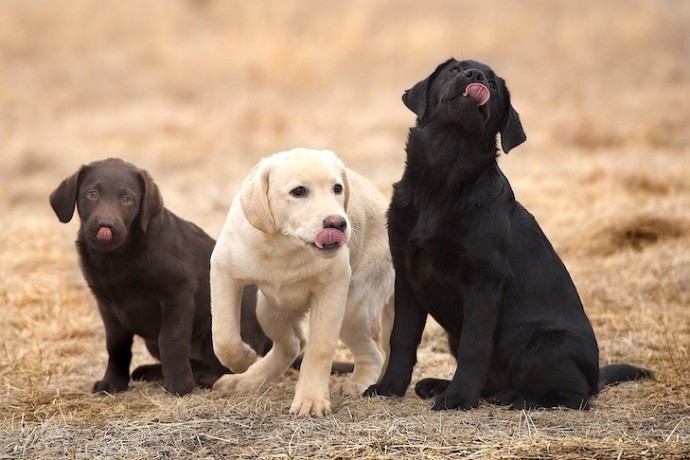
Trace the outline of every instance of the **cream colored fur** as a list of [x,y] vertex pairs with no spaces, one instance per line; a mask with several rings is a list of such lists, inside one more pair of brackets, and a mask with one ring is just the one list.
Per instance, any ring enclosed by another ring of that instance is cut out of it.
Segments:
[[[279,377],[304,349],[304,357],[289,413],[322,417],[330,413],[329,377],[338,338],[353,352],[354,371],[342,384],[341,392],[348,395],[358,394],[378,380],[388,356],[390,332],[392,328],[394,276],[385,221],[387,200],[375,186],[357,173],[347,169],[333,152],[299,148],[264,158],[249,174],[232,204],[211,259],[212,326],[214,350],[221,362],[236,374],[224,376],[216,382],[213,389],[228,392],[246,392],[255,390]],[[259,286],[257,313],[262,328],[273,341],[273,349],[260,359],[240,338],[240,303],[242,288],[250,283]],[[341,215],[347,222],[347,243],[338,249],[328,251],[318,250],[314,244],[315,235],[323,228],[324,218]],[[298,187],[305,187],[307,196],[293,197],[290,192]],[[301,320],[308,314],[309,340],[305,337]],[[333,191],[336,184],[344,186],[340,195]]]

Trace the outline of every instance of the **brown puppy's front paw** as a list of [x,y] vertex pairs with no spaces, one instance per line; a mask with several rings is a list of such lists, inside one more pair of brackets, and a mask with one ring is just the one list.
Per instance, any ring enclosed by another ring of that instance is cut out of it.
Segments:
[[194,388],[194,381],[191,376],[187,378],[166,379],[163,385],[164,389],[169,393],[175,396],[183,396],[192,392]]
[[97,381],[94,385],[92,391],[95,393],[114,394],[128,390],[129,377],[125,378],[117,379],[105,379]]

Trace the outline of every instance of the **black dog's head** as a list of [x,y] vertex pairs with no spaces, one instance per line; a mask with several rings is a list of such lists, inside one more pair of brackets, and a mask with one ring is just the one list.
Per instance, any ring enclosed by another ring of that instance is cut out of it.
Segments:
[[500,132],[502,149],[506,153],[526,140],[526,136],[520,122],[518,114],[511,105],[509,92],[503,79],[497,76],[490,67],[478,62],[469,60],[459,61],[452,58],[438,66],[432,74],[405,92],[402,99],[405,105],[417,115],[419,125],[424,126],[434,123],[453,126],[463,130],[466,135],[486,135],[494,137]]
[[146,232],[151,219],[160,214],[163,208],[162,198],[157,187],[147,172],[119,159],[112,158],[82,166],[77,172],[64,180],[50,195],[50,204],[61,222],[65,223],[71,221],[76,204],[81,223],[80,231],[87,242],[93,249],[103,252],[111,251],[121,246],[126,240],[130,232],[135,229]]

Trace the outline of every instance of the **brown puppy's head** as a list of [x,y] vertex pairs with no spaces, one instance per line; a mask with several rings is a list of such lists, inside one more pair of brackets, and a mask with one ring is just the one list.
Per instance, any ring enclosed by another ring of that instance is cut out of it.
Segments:
[[518,116],[510,101],[510,95],[504,80],[496,75],[491,68],[481,63],[469,60],[459,61],[452,58],[438,66],[432,74],[405,92],[402,98],[405,105],[417,115],[419,126],[425,126],[433,123],[452,126],[462,130],[465,135],[495,137],[497,133],[501,134],[502,147],[505,153],[525,141],[526,137]]
[[163,208],[162,198],[157,187],[147,172],[119,159],[112,158],[82,166],[77,172],[64,180],[50,195],[50,203],[60,221],[65,223],[71,220],[76,204],[81,224],[80,231],[85,240],[93,249],[103,252],[111,251],[119,247],[125,242],[132,231],[146,232],[151,219],[160,214]]

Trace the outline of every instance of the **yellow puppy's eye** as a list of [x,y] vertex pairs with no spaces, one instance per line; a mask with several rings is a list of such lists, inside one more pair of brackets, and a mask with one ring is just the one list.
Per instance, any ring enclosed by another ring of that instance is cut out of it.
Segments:
[[305,197],[307,194],[307,190],[304,186],[299,186],[290,191],[290,195],[294,197],[299,197],[297,198]]
[[340,184],[336,184],[335,186],[334,184],[333,190],[336,195],[339,195],[343,193],[343,186]]

